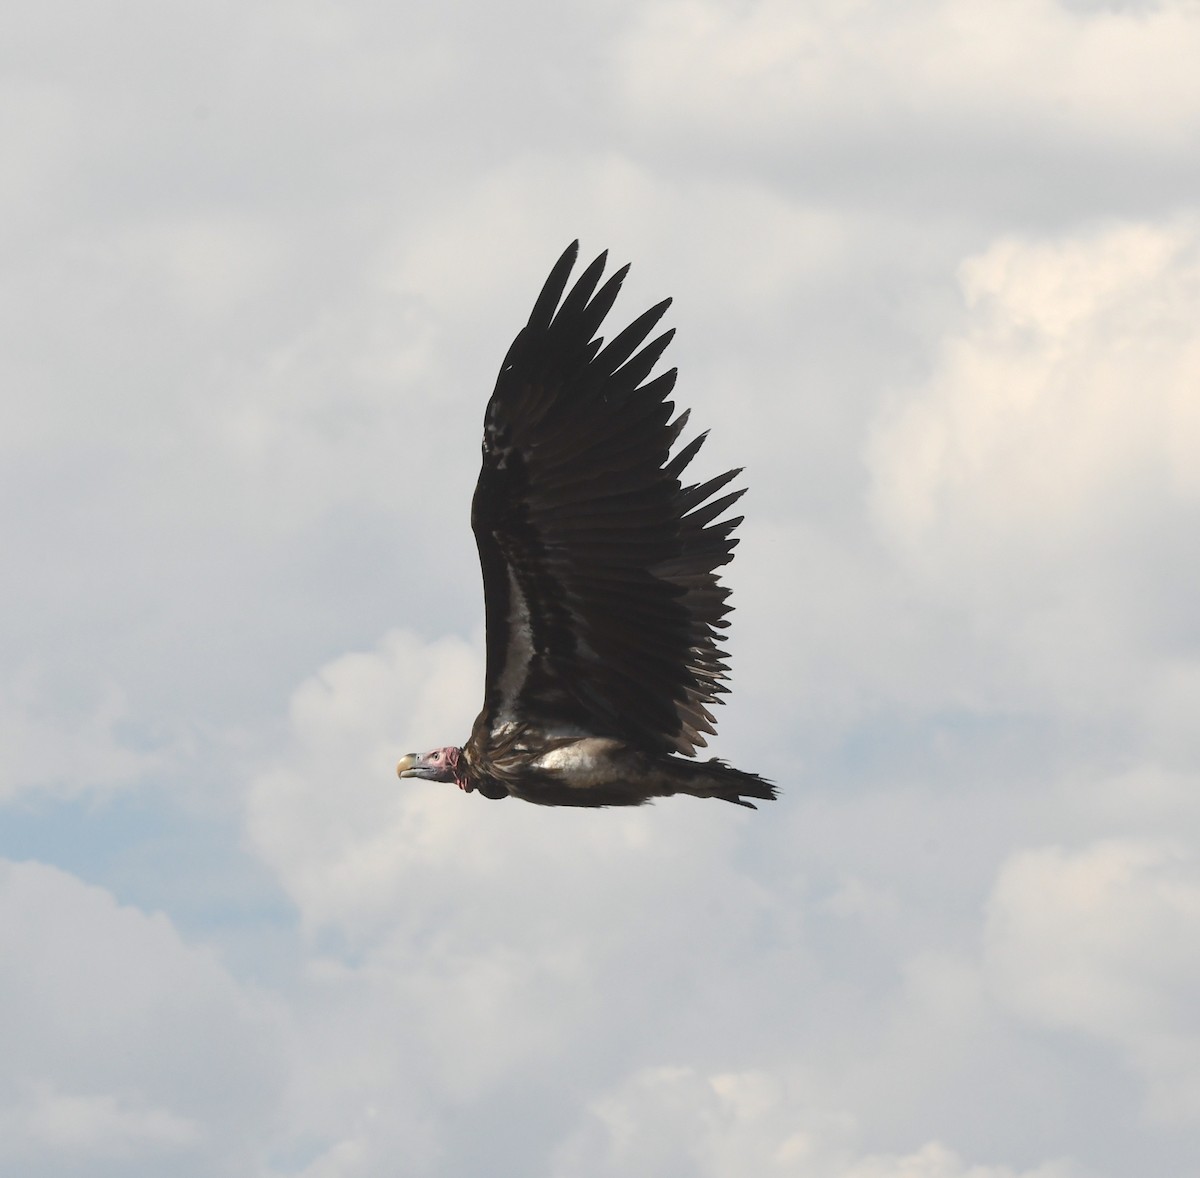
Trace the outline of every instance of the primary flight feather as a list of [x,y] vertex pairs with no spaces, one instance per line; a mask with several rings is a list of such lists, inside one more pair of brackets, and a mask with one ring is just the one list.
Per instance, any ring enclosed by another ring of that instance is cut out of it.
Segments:
[[716,570],[731,561],[739,517],[719,519],[744,490],[722,493],[739,469],[689,487],[681,479],[705,435],[670,453],[688,418],[667,399],[675,383],[675,369],[648,379],[673,332],[646,341],[671,301],[650,308],[605,345],[596,333],[613,304],[629,266],[622,267],[601,285],[606,253],[587,267],[564,297],[579,249],[576,241],[560,256],[504,361],[484,419],[482,466],[471,507],[484,584],[487,644],[484,702],[467,743],[400,759],[398,775],[450,782],[495,799],[511,796],[540,804],[582,806],[634,805],[679,792],[747,805],[777,796],[771,782],[717,760],[689,760],[715,729],[711,708],[726,691],[726,655],[720,645],[729,607]]

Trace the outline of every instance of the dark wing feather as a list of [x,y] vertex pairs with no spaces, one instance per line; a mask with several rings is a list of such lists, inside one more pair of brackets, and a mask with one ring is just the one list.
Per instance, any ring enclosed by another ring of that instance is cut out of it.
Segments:
[[732,557],[734,519],[713,523],[743,492],[712,496],[739,473],[733,470],[700,486],[682,487],[680,477],[704,439],[701,435],[671,458],[670,451],[686,419],[667,398],[675,382],[674,369],[647,380],[673,332],[646,341],[671,300],[649,309],[604,347],[595,335],[616,297],[628,267],[620,269],[597,290],[607,256],[597,257],[563,298],[578,250],[575,242],[556,263],[522,331],[508,352],[485,416],[483,461],[471,511],[484,579],[487,634],[486,698],[472,740],[526,726],[551,734],[611,736],[653,751],[692,753],[714,729],[709,708],[724,690],[725,660],[717,633],[729,608],[715,571]]

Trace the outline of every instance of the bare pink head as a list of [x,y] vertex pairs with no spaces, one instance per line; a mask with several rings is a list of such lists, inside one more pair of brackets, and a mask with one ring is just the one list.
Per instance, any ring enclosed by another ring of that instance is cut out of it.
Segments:
[[401,758],[397,766],[397,774],[402,778],[414,778],[455,783],[469,793],[473,788],[467,779],[462,758],[462,749],[456,746],[445,746],[421,755],[409,754]]

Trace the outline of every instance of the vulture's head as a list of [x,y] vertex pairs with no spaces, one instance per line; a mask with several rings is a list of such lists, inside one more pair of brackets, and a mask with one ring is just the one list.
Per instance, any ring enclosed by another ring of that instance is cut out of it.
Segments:
[[466,778],[461,760],[461,749],[455,745],[432,750],[424,755],[408,754],[401,758],[397,766],[398,776],[402,778],[418,778],[435,781],[454,782],[469,793],[472,787]]

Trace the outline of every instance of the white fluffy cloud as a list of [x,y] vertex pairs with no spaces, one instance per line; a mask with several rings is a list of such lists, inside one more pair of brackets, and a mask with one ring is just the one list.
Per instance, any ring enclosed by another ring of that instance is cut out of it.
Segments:
[[1003,239],[961,266],[967,323],[942,345],[937,374],[916,398],[899,402],[877,431],[872,452],[876,509],[891,532],[920,558],[924,544],[945,558],[962,549],[978,561],[990,553],[1069,560],[1115,536],[1126,539],[1168,508],[1200,508],[1200,409],[1194,392],[1200,377],[1200,340],[1195,327],[1200,306],[1200,227],[1190,219],[1171,226],[1117,225],[1060,240]]
[[[908,1126],[954,1121],[953,1107],[1002,1104],[1024,1056],[1001,1040],[975,967],[950,955],[908,956],[911,936],[934,936],[918,895],[950,862],[925,854],[925,870],[902,882],[920,798],[822,812],[819,805],[780,815],[779,848],[749,817],[686,801],[630,812],[558,813],[512,801],[495,803],[433,783],[398,782],[391,767],[396,753],[461,736],[479,691],[480,654],[457,639],[426,642],[396,631],[371,650],[338,659],[303,683],[293,695],[289,739],[280,759],[258,772],[248,802],[249,835],[296,903],[307,928],[310,957],[297,1014],[300,1042],[290,1116],[324,1144],[310,1174],[367,1174],[396,1148],[398,1124],[420,1144],[413,1172],[436,1172],[437,1158],[472,1164],[448,1133],[447,1107],[505,1110],[513,1090],[523,1094],[527,1139],[509,1154],[555,1172],[733,1174],[751,1160],[767,1173],[896,1175],[1018,1175],[1021,1167],[977,1167]],[[907,1145],[893,1152],[864,1150],[859,1119]],[[748,1055],[778,1061],[754,1072],[727,1068]],[[1077,1171],[1050,1163],[1028,1173],[1058,1178]],[[390,1120],[371,1111],[385,1106],[403,1110]],[[955,838],[952,814],[937,837]]]
[[479,651],[459,639],[447,638],[426,644],[409,632],[395,631],[384,638],[376,651],[344,655],[312,676],[294,692],[289,712],[290,746],[285,759],[264,769],[256,778],[248,800],[247,829],[257,851],[277,871],[310,926],[369,927],[403,901],[405,877],[415,862],[439,862],[458,845],[457,817],[438,795],[397,780],[394,767],[399,756],[417,746],[462,743],[471,722],[470,701],[478,697],[483,675]]
[[[393,763],[399,752],[465,738],[483,677],[480,652],[453,638],[427,643],[396,631],[372,651],[341,658],[301,685],[292,698],[290,742],[283,760],[259,772],[249,798],[249,836],[295,900],[319,955],[308,980],[314,1018],[305,1020],[307,1089],[313,1109],[340,1107],[339,1076],[367,1072],[375,1076],[372,1088],[425,1112],[448,1102],[487,1106],[506,1101],[513,1085],[542,1093],[541,1135],[563,1116],[557,1084],[547,1084],[559,1069],[606,1072],[622,1052],[652,1050],[635,1032],[643,1018],[704,1027],[710,1006],[732,1002],[749,943],[774,905],[755,882],[727,860],[745,820],[714,804],[670,804],[633,811],[557,812],[515,801],[494,802],[439,784],[396,780]],[[386,1148],[386,1121],[364,1123],[358,1145],[369,1157]],[[314,1113],[335,1140],[345,1123]],[[698,989],[692,971],[701,959],[708,975]]]
[[1200,567],[1194,536],[1200,509],[1200,415],[1195,390],[1200,384],[1200,232],[1192,219],[1168,225],[1118,224],[1051,240],[1004,238],[962,265],[965,324],[942,343],[932,380],[910,396],[897,397],[876,423],[868,452],[874,517],[920,590],[949,611],[962,612],[999,673],[992,681],[1011,697],[1042,698],[1072,713],[1121,714],[1186,747],[1191,742],[1181,700],[1193,697],[1198,644],[1191,591]]
[[[399,921],[411,935],[432,917],[410,905],[414,887],[437,883],[430,900],[442,889],[475,894],[470,911],[439,912],[447,936],[478,936],[507,902],[519,905],[523,893],[554,879],[554,895],[543,894],[530,914],[550,923],[516,932],[520,949],[538,952],[548,933],[568,933],[574,904],[585,904],[593,913],[671,863],[674,873],[698,871],[696,838],[727,844],[737,826],[716,806],[677,805],[597,812],[559,811],[458,793],[453,786],[396,779],[394,767],[398,754],[466,740],[483,688],[483,651],[454,637],[426,642],[403,630],[386,635],[376,650],[343,656],[301,684],[291,698],[289,742],[280,760],[260,770],[248,800],[247,828],[258,852],[274,867],[312,929],[333,928],[354,938],[379,936],[381,928]],[[621,876],[608,882],[605,901],[590,896],[592,877],[614,854],[625,860]],[[671,891],[687,886],[677,873]]]
[[1107,840],[1073,852],[1054,846],[1015,853],[999,874],[989,905],[985,936],[987,972],[994,991],[1012,1010],[1045,1026],[1067,1029],[1117,1046],[1148,1083],[1150,1114],[1172,1120],[1200,1121],[1200,1016],[1194,999],[1200,983],[1200,869],[1192,853],[1166,843]]
[[282,1093],[285,1077],[285,1024],[272,1003],[239,987],[209,952],[188,946],[165,917],[121,906],[104,890],[86,885],[60,870],[39,864],[0,862],[0,1025],[5,1046],[0,1069],[0,1165],[15,1174],[104,1174],[213,1173],[251,1165]]
[[852,1116],[823,1108],[801,1087],[764,1071],[705,1075],[684,1067],[659,1067],[632,1075],[620,1088],[593,1102],[587,1123],[560,1148],[553,1173],[562,1178],[605,1178],[638,1173],[695,1178],[738,1178],[748,1172],[785,1178],[1083,1178],[1080,1168],[1053,1161],[1027,1170],[968,1162],[936,1140],[906,1154],[856,1154],[853,1148],[855,1126]]
[[1025,0],[999,7],[982,0],[895,5],[877,1],[850,5],[835,0],[802,6],[771,0],[734,7],[706,0],[671,0],[645,9],[623,53],[625,92],[633,111],[675,131],[748,137],[752,144],[780,144],[799,134],[811,139],[890,127],[934,131],[985,125],[996,136],[1020,134],[1127,142],[1147,138],[1157,146],[1183,147],[1200,123],[1200,83],[1190,65],[1200,48],[1200,20],[1190,4],[1157,4],[1147,9],[1087,11],[1050,0]]
[[[163,763],[164,757],[139,748],[121,732],[121,724],[129,719],[128,703],[114,681],[52,684],[31,668],[24,668],[0,689],[0,802],[39,790],[62,796],[109,790],[133,783]],[[64,707],[64,697],[76,696],[72,707]]]
[[139,1099],[121,1099],[111,1093],[78,1095],[60,1092],[54,1085],[44,1082],[27,1083],[19,1098],[0,1113],[5,1143],[4,1151],[10,1164],[31,1165],[51,1157],[66,1167],[108,1163],[165,1164],[172,1154],[192,1151],[200,1144],[203,1134],[196,1122],[159,1107],[147,1106]]
[[[612,318],[627,321],[667,293],[657,283],[665,259],[671,259],[673,292],[689,303],[689,315],[701,315],[713,304],[754,316],[769,315],[800,279],[833,268],[847,250],[849,225],[837,211],[805,206],[754,177],[732,176],[677,180],[627,154],[592,151],[567,159],[539,156],[507,164],[481,176],[445,208],[433,211],[417,232],[406,224],[398,234],[387,266],[393,285],[410,297],[421,299],[457,322],[508,299],[513,274],[528,270],[531,284],[540,282],[554,254],[546,254],[548,240],[561,249],[578,236],[588,260],[603,248],[610,248],[610,270],[629,261],[634,263]],[[517,306],[506,329],[513,333],[523,320],[523,307]],[[714,290],[702,301],[690,295],[715,282]]]
[[847,1178],[1082,1178],[1084,1172],[1070,1163],[1048,1162],[1027,1170],[1019,1170],[1006,1166],[971,1164],[940,1143],[934,1142],[907,1156],[871,1156],[855,1163],[847,1170],[839,1171]]

